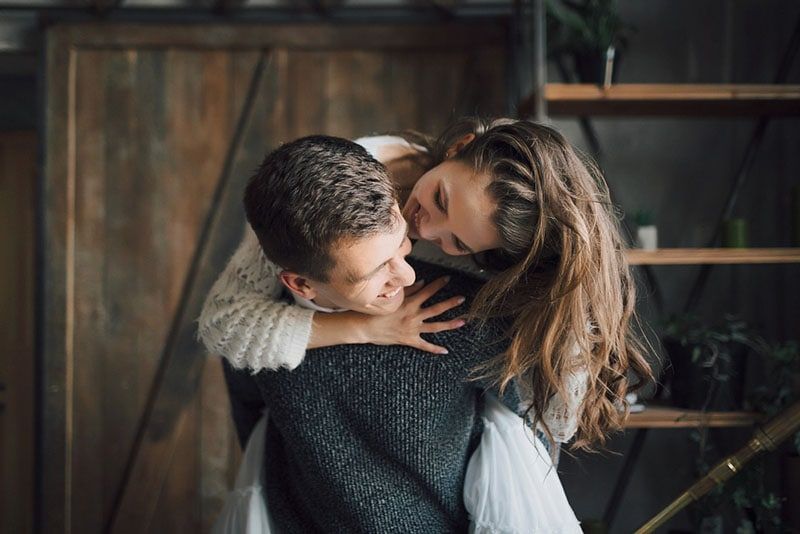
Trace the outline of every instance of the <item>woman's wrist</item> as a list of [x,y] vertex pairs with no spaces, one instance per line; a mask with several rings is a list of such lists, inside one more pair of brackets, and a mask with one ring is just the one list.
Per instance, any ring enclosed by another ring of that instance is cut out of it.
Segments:
[[360,344],[369,342],[368,330],[366,324],[368,316],[356,312],[347,311],[335,313],[326,313],[318,312],[314,314],[311,332],[308,345],[309,349],[345,344]]

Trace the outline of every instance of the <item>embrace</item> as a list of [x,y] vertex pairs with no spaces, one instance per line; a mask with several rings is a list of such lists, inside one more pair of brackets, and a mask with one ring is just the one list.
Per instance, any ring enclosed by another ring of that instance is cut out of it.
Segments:
[[[581,532],[561,487],[553,462],[560,444],[571,441],[574,448],[602,445],[609,432],[619,428],[627,411],[626,394],[653,379],[633,330],[635,290],[607,188],[599,170],[551,127],[521,120],[463,118],[452,124],[436,139],[412,131],[349,140],[315,135],[285,144],[268,154],[249,182],[243,199],[248,225],[242,242],[208,295],[199,323],[199,336],[211,354],[222,356],[238,437],[247,450],[240,477],[252,474],[247,506],[258,506],[261,532],[480,533]],[[229,517],[217,532],[249,532],[253,529]]]

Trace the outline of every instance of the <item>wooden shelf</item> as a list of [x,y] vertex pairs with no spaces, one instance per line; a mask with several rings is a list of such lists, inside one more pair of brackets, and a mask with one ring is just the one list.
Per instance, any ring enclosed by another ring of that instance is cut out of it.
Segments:
[[[800,116],[800,85],[709,85],[687,84],[619,84],[606,88],[589,84],[546,84],[545,89],[548,116],[588,116],[595,115],[618,116],[748,116],[774,115]],[[531,95],[519,105],[520,116],[532,116],[535,112],[535,95]]]
[[703,412],[676,408],[648,406],[644,411],[630,414],[625,424],[625,428],[694,428],[703,426],[712,427],[742,427],[751,426],[761,420],[761,415],[753,412]]
[[800,248],[748,248],[744,249],[728,248],[689,248],[685,249],[675,248],[671,249],[643,250],[633,249],[627,250],[627,257],[630,265],[680,265],[703,264],[756,264],[779,263],[800,263]]

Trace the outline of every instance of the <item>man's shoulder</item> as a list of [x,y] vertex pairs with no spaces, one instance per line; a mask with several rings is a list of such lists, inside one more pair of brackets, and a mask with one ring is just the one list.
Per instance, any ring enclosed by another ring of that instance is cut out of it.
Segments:
[[445,276],[450,276],[450,281],[440,293],[450,296],[450,293],[455,294],[465,294],[466,298],[472,296],[478,291],[485,281],[472,275],[459,270],[431,263],[410,257],[406,260],[414,268],[417,280],[425,280],[426,284],[431,282],[438,278]]

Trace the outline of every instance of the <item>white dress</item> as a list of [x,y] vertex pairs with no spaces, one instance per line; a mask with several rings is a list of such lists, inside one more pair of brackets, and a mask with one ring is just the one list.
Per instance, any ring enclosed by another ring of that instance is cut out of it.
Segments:
[[242,459],[234,487],[227,497],[223,509],[212,528],[212,534],[274,534],[276,530],[269,515],[266,498],[266,494],[263,489],[264,463],[264,456],[267,422],[267,416],[266,411],[254,428],[248,440]]
[[470,516],[470,532],[476,534],[533,534],[582,533],[580,525],[568,502],[555,467],[547,450],[542,442],[522,420],[519,416],[491,395],[487,394],[485,408],[482,415],[484,427],[479,446],[470,458],[464,482],[464,504]]

